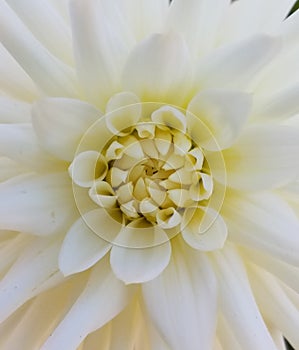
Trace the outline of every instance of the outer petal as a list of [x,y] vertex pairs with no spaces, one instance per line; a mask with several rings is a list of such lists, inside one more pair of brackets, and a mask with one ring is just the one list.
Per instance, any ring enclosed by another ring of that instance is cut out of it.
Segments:
[[48,151],[57,157],[64,160],[71,161],[79,144],[79,142],[84,133],[95,121],[101,117],[102,113],[93,106],[89,104],[75,99],[57,98],[44,98],[35,103],[33,107],[33,125],[40,141],[41,145]]
[[120,85],[119,79],[124,62],[134,41],[125,22],[116,1],[103,0],[99,1],[93,0],[72,0],[70,7],[75,54],[78,72],[80,80],[87,98],[97,106],[103,107],[110,96],[119,91]]
[[299,316],[299,311],[296,307],[284,292],[273,276],[270,274],[257,268],[252,268],[251,280],[257,300],[264,315],[277,329],[281,330],[285,337],[290,341],[294,348],[299,348],[299,336],[298,332]]
[[[223,152],[226,165],[228,179],[228,185],[235,188],[250,190],[268,189],[286,184],[297,176],[299,172],[299,129],[282,125],[276,126],[264,125],[262,126],[256,126],[248,128],[231,148]],[[217,171],[214,167],[214,176],[218,177]],[[222,181],[221,176],[219,176],[219,181]]]
[[28,103],[23,102],[17,99],[10,98],[5,96],[0,96],[0,122],[3,123],[26,123],[31,121],[31,105]]
[[15,230],[40,235],[47,235],[55,233],[60,230],[65,228],[69,222],[76,214],[70,180],[65,173],[56,173],[58,174],[43,175],[39,176],[35,175],[25,175],[17,177],[0,184],[0,229]]
[[[188,118],[188,125],[191,135],[196,135],[196,140],[200,140],[200,146],[209,150],[217,150],[227,148],[232,145],[232,144],[239,135],[247,120],[251,106],[251,99],[250,95],[236,91],[215,89],[213,90],[206,90],[201,92],[193,98],[188,107],[187,116],[195,116],[196,118]],[[203,128],[201,122],[209,129],[210,133],[209,133]],[[197,124],[197,118],[201,121]]]
[[166,233],[157,227],[136,228],[132,225],[128,225],[121,230],[115,241],[117,245],[112,246],[110,260],[111,266],[116,276],[127,284],[132,283],[142,283],[153,279],[156,277],[165,269],[169,262],[171,253],[171,246]]
[[280,47],[278,38],[276,38],[264,35],[257,35],[248,39],[225,45],[213,51],[199,62],[197,66],[198,68],[196,74],[196,84],[200,89],[205,88],[234,88],[232,89],[248,88],[249,84],[264,67],[269,63],[278,52]]
[[272,350],[276,350],[276,348],[256,304],[249,285],[243,265],[239,257],[230,249],[223,249],[221,253],[213,253],[215,258],[218,274],[221,310],[225,319],[233,333],[237,341],[240,343],[242,350],[263,349]]
[[204,53],[214,45],[215,37],[218,29],[219,23],[228,7],[231,1],[227,0],[200,0],[202,1],[194,0],[172,0],[167,20],[167,29],[173,30],[182,34],[194,54],[195,57]]
[[[87,213],[81,217],[75,222],[67,233],[62,245],[59,258],[59,266],[64,275],[68,275],[83,271],[93,265],[105,255],[111,249],[111,244],[97,235],[89,226],[90,222],[92,221],[94,225],[97,225],[103,229],[103,227],[107,214],[104,209],[97,209],[99,210],[94,210]],[[114,228],[109,226],[104,228],[111,231]],[[119,232],[110,232],[114,237]]]
[[291,264],[299,266],[299,258],[298,254],[299,248],[299,238],[298,234],[299,226],[299,221],[290,207],[282,200],[278,197],[272,194],[250,195],[234,193],[236,194],[228,194],[226,198],[222,213],[228,225],[229,231],[229,238],[236,243],[251,247],[255,249],[260,250]]
[[135,289],[132,287],[126,287],[123,283],[116,279],[111,271],[107,259],[103,260],[94,267],[86,287],[66,316],[41,348],[41,350],[55,350],[61,348],[76,349],[88,334],[103,326],[118,314],[127,304],[131,298]]
[[50,288],[59,283],[63,280],[63,275],[59,272],[57,263],[58,257],[59,247],[61,243],[60,239],[56,239],[54,243],[45,238],[41,239],[37,239],[28,246],[1,281],[0,286],[0,302],[1,308],[0,321],[3,321],[28,300],[34,296],[49,288]]
[[174,33],[167,34],[154,34],[139,43],[132,51],[125,66],[122,80],[124,89],[132,91],[138,95],[142,101],[156,102],[155,101],[172,103],[178,105],[183,102],[187,91],[187,86],[190,87],[190,70],[189,53],[188,48],[182,37]]
[[77,95],[76,80],[74,72],[71,68],[60,61],[42,46],[11,9],[3,0],[0,1],[0,15],[1,29],[0,36],[1,42],[40,88],[49,95],[54,96],[73,96]]
[[160,333],[173,350],[189,349],[187,350],[208,349],[212,348],[216,323],[217,287],[215,277],[209,262],[204,256],[193,251],[185,247],[186,251],[183,252],[176,250],[169,265],[161,275],[152,281],[145,283],[142,287],[145,304],[148,312]]

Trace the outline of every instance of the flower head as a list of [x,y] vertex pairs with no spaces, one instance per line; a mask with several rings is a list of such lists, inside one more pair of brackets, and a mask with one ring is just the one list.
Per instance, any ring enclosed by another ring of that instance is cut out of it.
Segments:
[[295,1],[205,0],[197,1],[169,0],[74,0],[59,2],[52,0],[22,2],[0,0],[1,41],[0,52],[0,80],[2,95],[0,102],[0,244],[1,279],[0,286],[0,347],[4,349],[95,349],[222,349],[284,349],[283,336],[299,349],[299,236],[298,177],[299,173],[298,76],[298,11],[287,17]]

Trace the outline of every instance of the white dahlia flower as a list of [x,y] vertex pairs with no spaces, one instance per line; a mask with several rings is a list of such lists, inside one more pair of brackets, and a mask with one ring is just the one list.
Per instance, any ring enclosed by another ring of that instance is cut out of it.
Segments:
[[0,350],[285,350],[284,337],[299,350],[299,11],[288,17],[295,0],[172,0],[117,0],[0,0],[0,182]]

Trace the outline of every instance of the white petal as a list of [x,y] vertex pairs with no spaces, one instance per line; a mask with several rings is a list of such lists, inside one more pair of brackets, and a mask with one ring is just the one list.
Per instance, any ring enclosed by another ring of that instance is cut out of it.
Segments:
[[59,257],[59,267],[62,272],[66,276],[83,271],[94,265],[99,260],[110,250],[111,244],[94,233],[94,232],[89,226],[89,221],[97,222],[100,228],[102,224],[101,219],[103,215],[103,210],[95,210],[85,214],[74,223],[67,233],[62,245]]
[[108,99],[115,93],[119,91],[120,77],[122,67],[130,49],[134,42],[118,6],[116,2],[112,2],[108,0],[99,1],[91,0],[75,0],[70,2],[70,10],[75,54],[79,78],[89,101],[100,107],[104,107]]
[[0,42],[0,58],[1,56],[0,65],[0,82],[1,90],[7,94],[21,100],[30,102],[37,98],[38,94],[37,89],[30,78],[14,59],[7,51]]
[[236,243],[244,245],[267,253],[283,261],[299,266],[299,258],[298,254],[299,248],[299,237],[298,235],[299,223],[298,219],[290,207],[281,199],[273,194],[250,195],[234,193],[227,195],[223,209],[223,213],[229,229],[229,238]]
[[175,227],[181,223],[181,215],[172,207],[168,207],[170,208],[160,210],[157,214],[156,219],[157,219],[157,223],[161,228],[166,229]]
[[147,310],[162,337],[166,340],[170,348],[174,350],[189,349],[187,350],[210,349],[214,341],[214,334],[216,325],[217,301],[217,286],[214,274],[209,262],[206,257],[188,249],[182,253],[176,250],[169,265],[162,274],[152,281],[142,285],[143,296]]
[[173,0],[171,4],[167,20],[167,29],[176,31],[182,34],[192,51],[195,57],[204,53],[212,47],[215,43],[215,38],[220,20],[221,20],[230,3],[230,0],[203,0],[199,1],[195,0]]
[[124,90],[132,91],[138,95],[142,101],[156,102],[157,101],[172,103],[178,105],[184,101],[187,90],[187,86],[190,87],[190,71],[189,54],[187,46],[181,37],[174,33],[167,34],[154,34],[139,43],[132,51],[125,66],[122,80]]
[[40,175],[25,175],[17,177],[0,184],[0,229],[4,229],[20,231],[38,235],[49,235],[63,229],[76,214],[71,184],[70,180],[66,173],[56,173],[58,174]]
[[152,121],[157,125],[167,126],[184,133],[186,132],[186,118],[184,114],[177,109],[170,106],[164,106],[154,112],[151,116]]
[[88,334],[103,326],[118,314],[127,304],[132,297],[135,289],[131,287],[127,287],[121,282],[115,278],[110,268],[106,259],[102,259],[93,269],[85,289],[75,303],[66,316],[47,340],[40,350],[55,350],[62,348],[76,349]]
[[8,180],[13,177],[20,175],[27,172],[27,168],[26,170],[22,165],[17,162],[14,161],[9,158],[5,157],[0,157],[0,182],[2,182]]
[[17,99],[10,98],[5,96],[0,96],[0,122],[3,123],[27,123],[31,121],[31,105],[28,103],[23,102]]
[[200,209],[190,208],[185,211],[183,221],[181,227],[183,239],[192,247],[199,250],[204,251],[211,251],[222,248],[226,240],[227,236],[227,228],[225,222],[222,218],[220,214],[215,211],[211,208]]
[[116,201],[117,199],[114,191],[109,183],[105,181],[96,181],[93,186],[89,189],[88,193],[90,197],[95,203],[104,208],[111,208],[115,207]]
[[72,160],[81,138],[90,126],[102,116],[101,112],[91,105],[88,104],[79,100],[62,98],[45,98],[40,100],[33,105],[33,125],[40,142],[45,149],[57,157],[68,161]]
[[233,331],[228,324],[224,318],[220,313],[218,317],[217,328],[217,335],[220,341],[223,350],[230,349],[238,350],[242,350],[241,346],[239,344],[234,336]]
[[16,124],[10,123],[12,124],[0,124],[0,154],[9,158],[10,158],[23,166],[31,169],[35,169],[53,171],[53,169],[58,170],[65,168],[65,164],[47,153],[42,149],[30,123],[20,123]]
[[106,113],[105,118],[107,125],[109,129],[114,134],[119,134],[123,130],[135,126],[141,117],[142,109],[140,102],[137,96],[130,92],[124,92],[114,95],[108,102],[106,108]]
[[[212,150],[217,150],[226,148],[232,145],[232,144],[239,135],[245,124],[249,115],[251,107],[251,99],[250,95],[236,91],[215,89],[213,90],[204,90],[193,98],[188,107],[187,118],[188,116],[188,127],[192,136],[196,134],[196,142],[205,149]],[[209,133],[202,127],[202,123],[209,129]],[[199,122],[196,121],[198,117]]]
[[243,350],[262,349],[277,350],[263,320],[251,291],[244,267],[238,255],[232,249],[224,248],[221,253],[214,253],[215,261],[217,265],[219,286],[220,306],[225,320]]
[[[227,180],[229,186],[236,188],[257,190],[271,188],[285,184],[294,179],[299,172],[299,129],[286,126],[268,126],[257,126],[248,128],[231,148],[223,152],[228,176]],[[218,170],[213,167],[213,175],[221,181],[224,180],[218,174]]]
[[111,266],[116,276],[127,284],[134,283],[142,283],[153,279],[159,275],[166,267],[168,265],[171,253],[171,246],[167,236],[162,230],[157,227],[143,227],[139,228],[130,224],[122,229],[115,241],[117,245],[113,246],[111,251],[110,260]]
[[299,316],[299,311],[284,292],[273,276],[270,274],[257,268],[252,268],[250,276],[251,276],[251,282],[260,308],[266,318],[278,329],[279,329],[293,346],[295,348],[299,348],[299,336],[298,332]]
[[71,34],[69,28],[48,0],[30,0],[25,3],[17,0],[9,0],[6,1],[19,17],[35,36],[50,52],[63,61],[68,64],[73,64],[71,41]]
[[44,238],[42,239],[37,239],[28,246],[2,280],[0,284],[0,298],[1,312],[0,321],[4,320],[28,300],[42,291],[48,284],[48,288],[63,280],[63,276],[58,271],[58,254],[61,241],[57,238],[54,243]]
[[25,26],[8,5],[4,1],[0,1],[0,21],[2,25],[2,29],[0,33],[1,42],[40,88],[49,95],[54,96],[68,96],[72,97],[77,95],[76,79],[74,72],[71,68],[60,61],[42,46],[33,35]]
[[238,89],[246,87],[256,76],[261,70],[266,65],[270,62],[279,50],[279,40],[272,37],[260,35],[249,38],[249,39],[220,47],[204,58],[198,64],[198,69],[196,73],[196,82],[200,88],[227,88]]

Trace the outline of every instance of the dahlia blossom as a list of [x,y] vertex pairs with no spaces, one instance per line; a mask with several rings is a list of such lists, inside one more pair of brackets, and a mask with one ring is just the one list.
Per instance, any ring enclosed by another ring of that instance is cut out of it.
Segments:
[[0,272],[0,346],[1,350],[263,350],[285,350],[284,337],[299,350],[299,66],[299,11],[288,17],[295,0],[172,0],[73,0],[0,0],[0,151]]

